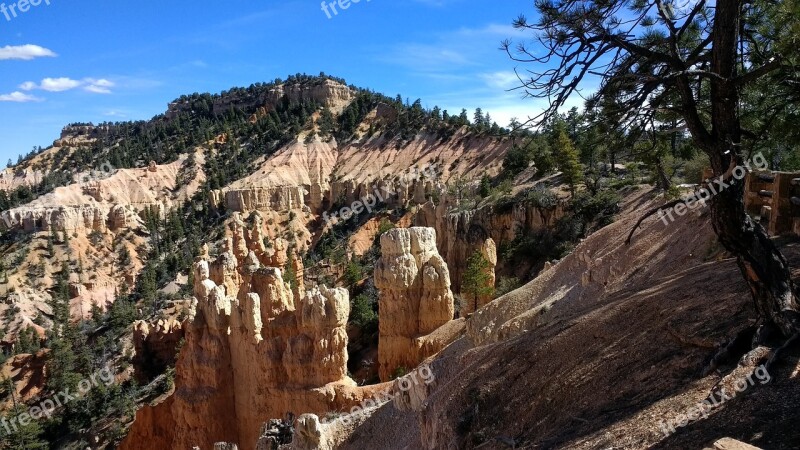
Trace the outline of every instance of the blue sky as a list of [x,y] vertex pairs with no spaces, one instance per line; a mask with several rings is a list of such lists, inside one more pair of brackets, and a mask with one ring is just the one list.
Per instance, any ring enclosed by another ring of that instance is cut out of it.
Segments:
[[[539,111],[536,102],[506,91],[516,81],[513,75],[515,64],[498,48],[504,38],[524,38],[509,25],[520,13],[533,14],[532,0],[475,1],[471,0],[362,0],[328,19],[319,0],[268,1],[264,0],[191,1],[117,0],[38,0],[42,3],[7,19],[0,8],[0,162],[31,150],[34,145],[49,146],[66,123],[148,119],[165,111],[167,103],[183,94],[218,91],[297,73],[325,73],[345,78],[348,82],[393,96],[399,93],[413,100],[420,97],[428,108],[436,105],[454,112],[481,107],[503,126],[512,117],[525,118]],[[7,8],[18,1],[0,0]]]

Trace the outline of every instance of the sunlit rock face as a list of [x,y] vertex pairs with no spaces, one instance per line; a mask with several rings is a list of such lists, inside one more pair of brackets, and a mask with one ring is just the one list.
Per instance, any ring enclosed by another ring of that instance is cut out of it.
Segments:
[[411,370],[424,359],[442,349],[429,346],[425,337],[441,326],[452,320],[454,315],[454,298],[450,288],[449,270],[436,248],[436,231],[432,228],[391,229],[380,238],[382,255],[375,268],[375,285],[380,291],[379,305],[382,318],[392,318],[392,320],[381,320],[379,326],[379,374],[382,381],[388,381],[400,369]]
[[215,442],[234,442],[243,450],[253,449],[258,441],[263,423],[273,418],[284,417],[287,412],[320,414],[346,409],[362,400],[363,393],[347,375],[347,339],[346,326],[350,308],[348,290],[321,287],[305,292],[302,298],[296,298],[291,286],[283,278],[283,266],[270,266],[263,263],[293,264],[284,246],[275,244],[269,250],[260,245],[262,221],[251,216],[252,227],[248,228],[236,215],[229,226],[229,236],[221,254],[215,258],[208,257],[207,251],[194,263],[194,300],[186,328],[185,343],[175,368],[175,392],[158,406],[141,408],[130,434],[120,448],[134,450],[139,442],[157,443],[151,448],[211,448]]

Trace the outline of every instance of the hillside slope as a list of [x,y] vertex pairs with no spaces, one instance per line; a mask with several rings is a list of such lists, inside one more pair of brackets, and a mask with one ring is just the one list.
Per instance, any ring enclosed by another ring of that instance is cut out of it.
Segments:
[[[649,193],[641,191],[630,194],[620,220],[586,239],[567,257],[526,286],[494,301],[467,320],[468,334],[430,361],[437,380],[420,411],[400,413],[392,404],[385,405],[350,436],[344,448],[587,448],[702,448],[727,435],[765,448],[788,449],[800,445],[800,432],[785,424],[795,422],[800,414],[794,405],[800,390],[796,376],[797,354],[781,365],[773,383],[764,385],[757,381],[742,395],[712,411],[709,418],[680,429],[667,439],[661,430],[661,421],[672,421],[706,398],[730,367],[703,378],[700,374],[715,348],[756,317],[749,296],[734,261],[719,252],[706,216],[689,216],[667,227],[659,221],[647,221],[628,247],[623,242],[641,210],[652,204]],[[795,247],[789,247],[789,254],[798,255]],[[398,424],[409,423],[408,431]]]

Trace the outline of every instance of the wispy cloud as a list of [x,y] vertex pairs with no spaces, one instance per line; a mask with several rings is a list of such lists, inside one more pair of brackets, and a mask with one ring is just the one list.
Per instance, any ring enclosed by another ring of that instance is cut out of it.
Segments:
[[20,90],[29,91],[37,89],[49,92],[62,92],[78,88],[82,88],[88,92],[102,94],[111,94],[111,89],[115,84],[109,80],[103,79],[86,78],[82,80],[77,80],[66,77],[61,77],[57,78],[45,78],[39,83],[31,81],[27,81],[19,85]]
[[10,46],[0,47],[0,60],[30,60],[42,57],[55,57],[58,55],[51,50],[37,45],[27,44],[28,45],[14,46]]
[[0,95],[0,102],[14,102],[19,103],[36,102],[43,100],[32,95],[17,91],[7,94]]
[[507,90],[519,86],[521,83],[516,73],[512,71],[497,71],[499,72],[483,73],[478,76],[490,87],[498,89]]
[[[525,90],[517,89],[523,84],[514,70],[516,65],[501,48],[501,42],[508,39],[518,43],[531,41],[534,37],[529,33],[504,24],[490,23],[477,27],[464,27],[414,38],[386,49],[380,49],[375,58],[383,62],[399,66],[415,77],[423,79],[420,86],[435,86],[425,97],[431,106],[436,104],[454,114],[466,107],[469,111],[479,107],[491,114],[492,119],[502,126],[507,126],[512,118],[524,121],[537,116],[548,106],[548,100],[525,97]],[[583,106],[583,100],[578,94],[569,99],[563,110]],[[436,5],[438,0],[416,0]],[[587,92],[593,90],[588,86]]]
[[88,84],[83,89],[89,92],[101,94],[110,94],[111,90],[110,88],[114,87],[114,83],[106,79],[87,79],[83,80]]
[[412,70],[416,73],[424,73],[433,74],[468,69],[477,70],[478,67],[487,67],[487,60],[496,60],[501,55],[499,50],[501,41],[510,38],[522,39],[525,35],[509,25],[489,24],[483,27],[471,28],[466,27],[427,36],[419,42],[408,42],[398,44],[388,49],[380,49],[381,54],[375,57],[380,61],[405,67]]
[[122,118],[126,118],[128,115],[125,111],[114,109],[111,110],[103,111],[103,115],[107,117]]

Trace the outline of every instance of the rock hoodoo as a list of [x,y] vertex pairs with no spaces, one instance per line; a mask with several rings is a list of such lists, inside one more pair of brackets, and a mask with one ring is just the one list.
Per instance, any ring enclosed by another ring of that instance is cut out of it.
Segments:
[[186,328],[186,342],[176,364],[175,392],[158,406],[140,409],[130,434],[120,448],[133,449],[144,438],[156,448],[209,448],[216,442],[235,442],[243,450],[252,449],[261,434],[262,424],[271,419],[286,416],[287,412],[321,414],[350,407],[361,400],[361,391],[347,375],[347,339],[346,326],[350,308],[348,291],[341,289],[315,288],[297,299],[283,276],[283,266],[271,266],[264,263],[289,263],[285,247],[265,249],[259,245],[261,220],[251,220],[254,229],[248,229],[238,215],[233,218],[221,255],[213,259],[205,252],[194,265],[194,300]]
[[382,317],[393,320],[381,320],[379,326],[379,374],[382,381],[390,380],[399,369],[411,370],[427,357],[440,351],[443,344],[426,338],[433,331],[452,320],[454,315],[454,298],[450,288],[449,271],[436,246],[436,233],[434,229],[417,227],[405,229],[393,229],[380,237],[382,256],[375,267],[375,285],[380,291],[379,305]]

